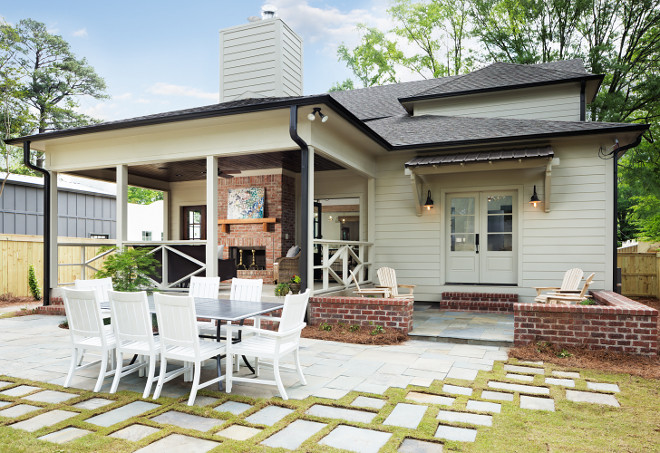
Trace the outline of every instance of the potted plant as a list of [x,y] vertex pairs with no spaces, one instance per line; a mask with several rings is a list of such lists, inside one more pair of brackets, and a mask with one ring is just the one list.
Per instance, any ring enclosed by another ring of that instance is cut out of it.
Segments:
[[290,289],[289,284],[283,282],[276,284],[275,291],[275,295],[278,296],[286,296],[289,292]]
[[288,285],[291,290],[293,294],[297,294],[300,292],[301,286],[301,280],[300,276],[296,275],[294,275],[290,280],[288,284]]

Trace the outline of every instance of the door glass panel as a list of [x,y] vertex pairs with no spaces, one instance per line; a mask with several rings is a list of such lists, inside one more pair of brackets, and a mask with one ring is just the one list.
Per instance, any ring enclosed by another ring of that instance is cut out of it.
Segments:
[[475,234],[451,234],[451,251],[475,251]]
[[501,252],[512,252],[512,234],[488,234],[487,249],[488,251]]
[[452,216],[457,215],[469,215],[474,216],[475,210],[475,201],[474,197],[467,197],[465,198],[453,198],[451,201],[451,212]]
[[512,213],[512,196],[488,196],[488,214],[508,214]]
[[512,215],[488,215],[488,233],[503,232],[512,232],[512,223],[513,219]]
[[475,220],[474,216],[452,216],[451,233],[475,233]]
[[450,241],[451,239],[451,251],[476,251],[475,242],[475,201],[474,197],[457,198],[451,199]]

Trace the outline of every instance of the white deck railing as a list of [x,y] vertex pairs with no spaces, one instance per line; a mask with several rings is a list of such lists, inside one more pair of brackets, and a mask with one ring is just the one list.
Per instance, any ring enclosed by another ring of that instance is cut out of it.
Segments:
[[373,247],[373,243],[357,241],[322,240],[314,240],[314,245],[321,248],[321,255],[322,261],[320,265],[315,265],[314,270],[322,270],[322,288],[315,291],[315,294],[318,294],[345,289],[353,284],[349,270],[352,270],[358,279],[359,283],[368,283],[371,279],[371,258]]

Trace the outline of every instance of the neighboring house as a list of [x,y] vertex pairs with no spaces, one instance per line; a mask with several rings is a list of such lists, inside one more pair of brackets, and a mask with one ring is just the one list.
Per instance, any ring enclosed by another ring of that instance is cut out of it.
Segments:
[[127,236],[128,241],[163,241],[163,201],[161,200],[147,205],[134,204],[128,203]]
[[[218,244],[224,245],[223,256],[242,256],[245,264],[253,262],[267,280],[274,261],[296,243],[302,245],[301,274],[308,285],[314,272],[314,246],[330,247],[314,240],[316,200],[339,198],[359,200],[357,213],[349,217],[366,251],[364,268],[395,267],[399,281],[416,285],[416,300],[439,300],[443,291],[518,293],[522,300],[531,300],[533,286],[556,286],[567,268],[578,267],[596,274],[595,289],[614,289],[616,159],[638,143],[646,125],[591,122],[586,115],[586,107],[594,98],[604,76],[587,73],[579,60],[527,65],[496,63],[464,75],[310,96],[302,96],[302,41],[279,19],[268,19],[221,31],[221,103],[212,105],[24,137],[9,142],[46,152],[46,169],[116,182],[122,195],[128,183],[165,191],[164,240],[195,240],[204,244],[207,275],[216,273]],[[265,189],[265,219],[258,222],[227,219],[228,189],[255,188]],[[117,219],[126,218],[126,202],[117,204]],[[117,229],[117,243],[128,241],[125,227]],[[424,209],[426,198],[433,199],[433,208]],[[541,203],[529,204],[535,196]]]

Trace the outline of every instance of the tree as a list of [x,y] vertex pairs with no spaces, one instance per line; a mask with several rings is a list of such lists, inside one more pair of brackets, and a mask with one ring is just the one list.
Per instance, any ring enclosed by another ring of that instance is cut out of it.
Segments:
[[135,249],[133,248],[124,248],[108,256],[104,262],[102,268],[95,274],[95,278],[104,278],[111,277],[114,290],[132,292],[152,288],[154,283],[151,278],[155,273],[159,263],[155,257],[150,253],[152,249],[146,248]]
[[395,71],[393,63],[399,59],[398,51],[394,42],[387,40],[384,33],[374,28],[369,28],[364,25],[360,24],[358,28],[362,34],[362,43],[350,51],[343,43],[338,49],[339,61],[343,60],[365,87],[387,83],[396,82]]
[[355,89],[353,80],[349,78],[347,79],[346,79],[342,82],[337,82],[327,91],[329,92],[346,91]]
[[163,192],[161,191],[155,190],[132,186],[129,186],[128,189],[127,198],[129,203],[137,204],[148,205],[156,201],[163,200]]

